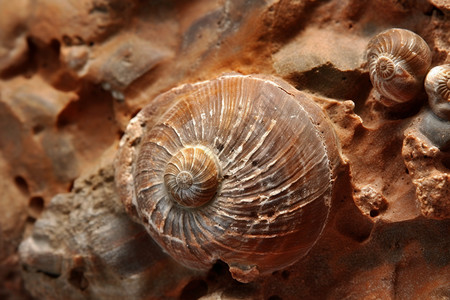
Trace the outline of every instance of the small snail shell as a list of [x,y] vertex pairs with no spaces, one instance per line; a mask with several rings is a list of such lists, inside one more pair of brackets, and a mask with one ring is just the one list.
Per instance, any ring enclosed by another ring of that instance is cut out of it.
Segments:
[[425,81],[425,89],[427,93],[428,97],[429,104],[433,112],[439,117],[445,120],[450,120],[450,63],[445,65],[437,66],[431,69],[427,75]]
[[418,35],[408,30],[402,29],[389,29],[377,35],[370,40],[367,49],[367,56],[371,81],[374,87],[381,95],[395,103],[403,103],[413,100],[422,89],[423,85],[423,80],[431,64],[431,52],[426,42]]
[[116,180],[119,192],[128,212],[143,225],[158,244],[178,262],[195,269],[209,269],[218,258],[227,263],[234,278],[243,282],[251,281],[258,275],[272,272],[292,264],[305,255],[315,243],[325,226],[329,212],[331,194],[339,159],[334,131],[325,115],[312,100],[286,83],[276,79],[270,80],[257,76],[227,75],[214,80],[181,86],[159,96],[147,106],[131,121],[123,138],[116,162]]

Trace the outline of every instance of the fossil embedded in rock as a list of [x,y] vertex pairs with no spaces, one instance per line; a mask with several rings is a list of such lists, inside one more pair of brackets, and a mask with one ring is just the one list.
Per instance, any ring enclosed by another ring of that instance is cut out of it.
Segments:
[[422,133],[437,147],[442,151],[446,152],[450,151],[450,71],[450,64],[435,67],[428,72],[425,82],[425,89],[428,96],[428,100],[431,110],[427,110],[423,112],[419,128]]
[[371,81],[375,89],[384,97],[389,100],[382,102],[389,106],[410,101],[412,100],[419,94],[423,87],[423,80],[431,64],[431,52],[429,47],[425,41],[418,35],[408,30],[402,29],[389,29],[377,35],[370,40],[367,49],[367,56]]
[[425,81],[425,89],[427,93],[430,106],[433,112],[439,117],[445,120],[450,121],[450,63],[445,65],[437,66],[431,69],[427,75]]
[[218,259],[227,263],[234,278],[243,282],[251,281],[260,274],[266,274],[293,264],[307,253],[321,235],[329,214],[332,190],[339,158],[334,132],[326,116],[312,100],[283,81],[276,79],[271,80],[258,76],[227,75],[213,80],[181,86],[159,96],[140,112],[129,124],[116,160],[116,179],[123,203],[134,219],[142,223],[153,238],[177,261],[191,268],[208,269]]

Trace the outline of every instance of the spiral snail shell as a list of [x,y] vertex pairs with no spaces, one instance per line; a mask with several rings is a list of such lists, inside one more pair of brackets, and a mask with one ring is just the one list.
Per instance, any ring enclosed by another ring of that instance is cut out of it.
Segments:
[[425,81],[425,89],[427,93],[428,97],[429,104],[433,112],[439,117],[445,120],[450,120],[450,64],[433,67],[427,75]]
[[431,64],[431,50],[425,41],[418,35],[408,30],[402,29],[390,29],[378,34],[369,41],[367,48],[367,55],[370,77],[372,84],[379,94],[389,100],[382,102],[389,106],[410,101],[414,99],[423,88],[423,80]]
[[159,96],[147,106],[131,121],[121,142],[116,162],[116,181],[121,198],[129,214],[143,225],[156,242],[179,263],[194,269],[208,269],[219,259],[227,263],[234,278],[243,282],[249,282],[261,274],[266,274],[293,264],[307,253],[317,240],[325,226],[330,209],[331,194],[339,160],[335,134],[326,116],[312,100],[281,80],[259,76],[227,75],[213,80],[180,86]]

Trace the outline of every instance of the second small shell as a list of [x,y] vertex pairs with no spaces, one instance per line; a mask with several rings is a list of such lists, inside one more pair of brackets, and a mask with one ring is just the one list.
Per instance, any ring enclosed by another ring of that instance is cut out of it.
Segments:
[[446,120],[450,120],[450,63],[445,65],[437,66],[430,70],[430,71],[427,75],[425,82],[425,88],[428,96],[428,100],[431,108],[434,113],[439,117]]
[[383,96],[395,103],[403,103],[413,100],[423,88],[423,80],[431,64],[431,52],[426,42],[418,35],[411,31],[403,29],[389,29],[377,35],[370,40],[367,49],[367,57],[369,65],[370,79],[375,89]]

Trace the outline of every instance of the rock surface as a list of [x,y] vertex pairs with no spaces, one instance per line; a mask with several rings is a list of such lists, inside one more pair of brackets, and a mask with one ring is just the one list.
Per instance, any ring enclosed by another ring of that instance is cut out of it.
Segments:
[[[375,34],[392,27],[409,29],[423,37],[432,51],[432,66],[450,63],[450,9],[447,1],[433,0],[397,1],[322,0],[318,1],[240,0],[154,1],[87,0],[81,1],[22,0],[0,2],[0,200],[0,299],[299,299],[450,299],[450,158],[445,149],[446,138],[427,138],[419,128],[428,110],[425,92],[409,107],[388,108],[377,102],[368,74],[365,57],[366,42]],[[181,84],[207,80],[229,72],[278,76],[311,95],[329,116],[335,128],[344,162],[337,181],[331,214],[323,235],[307,257],[286,269],[244,284],[234,281],[220,260],[207,272],[189,271],[169,258],[125,213],[114,188],[112,164],[119,141],[128,122],[141,108],[161,93]]]
[[[168,257],[150,237],[141,226],[133,222],[125,213],[118,199],[114,186],[114,173],[111,163],[97,170],[85,178],[81,177],[75,181],[72,193],[60,194],[54,197],[39,220],[35,224],[32,234],[22,242],[19,251],[21,257],[25,286],[37,299],[113,299],[166,298],[172,296],[175,290],[180,290],[198,273],[182,267]],[[147,280],[152,277],[151,285]]]

